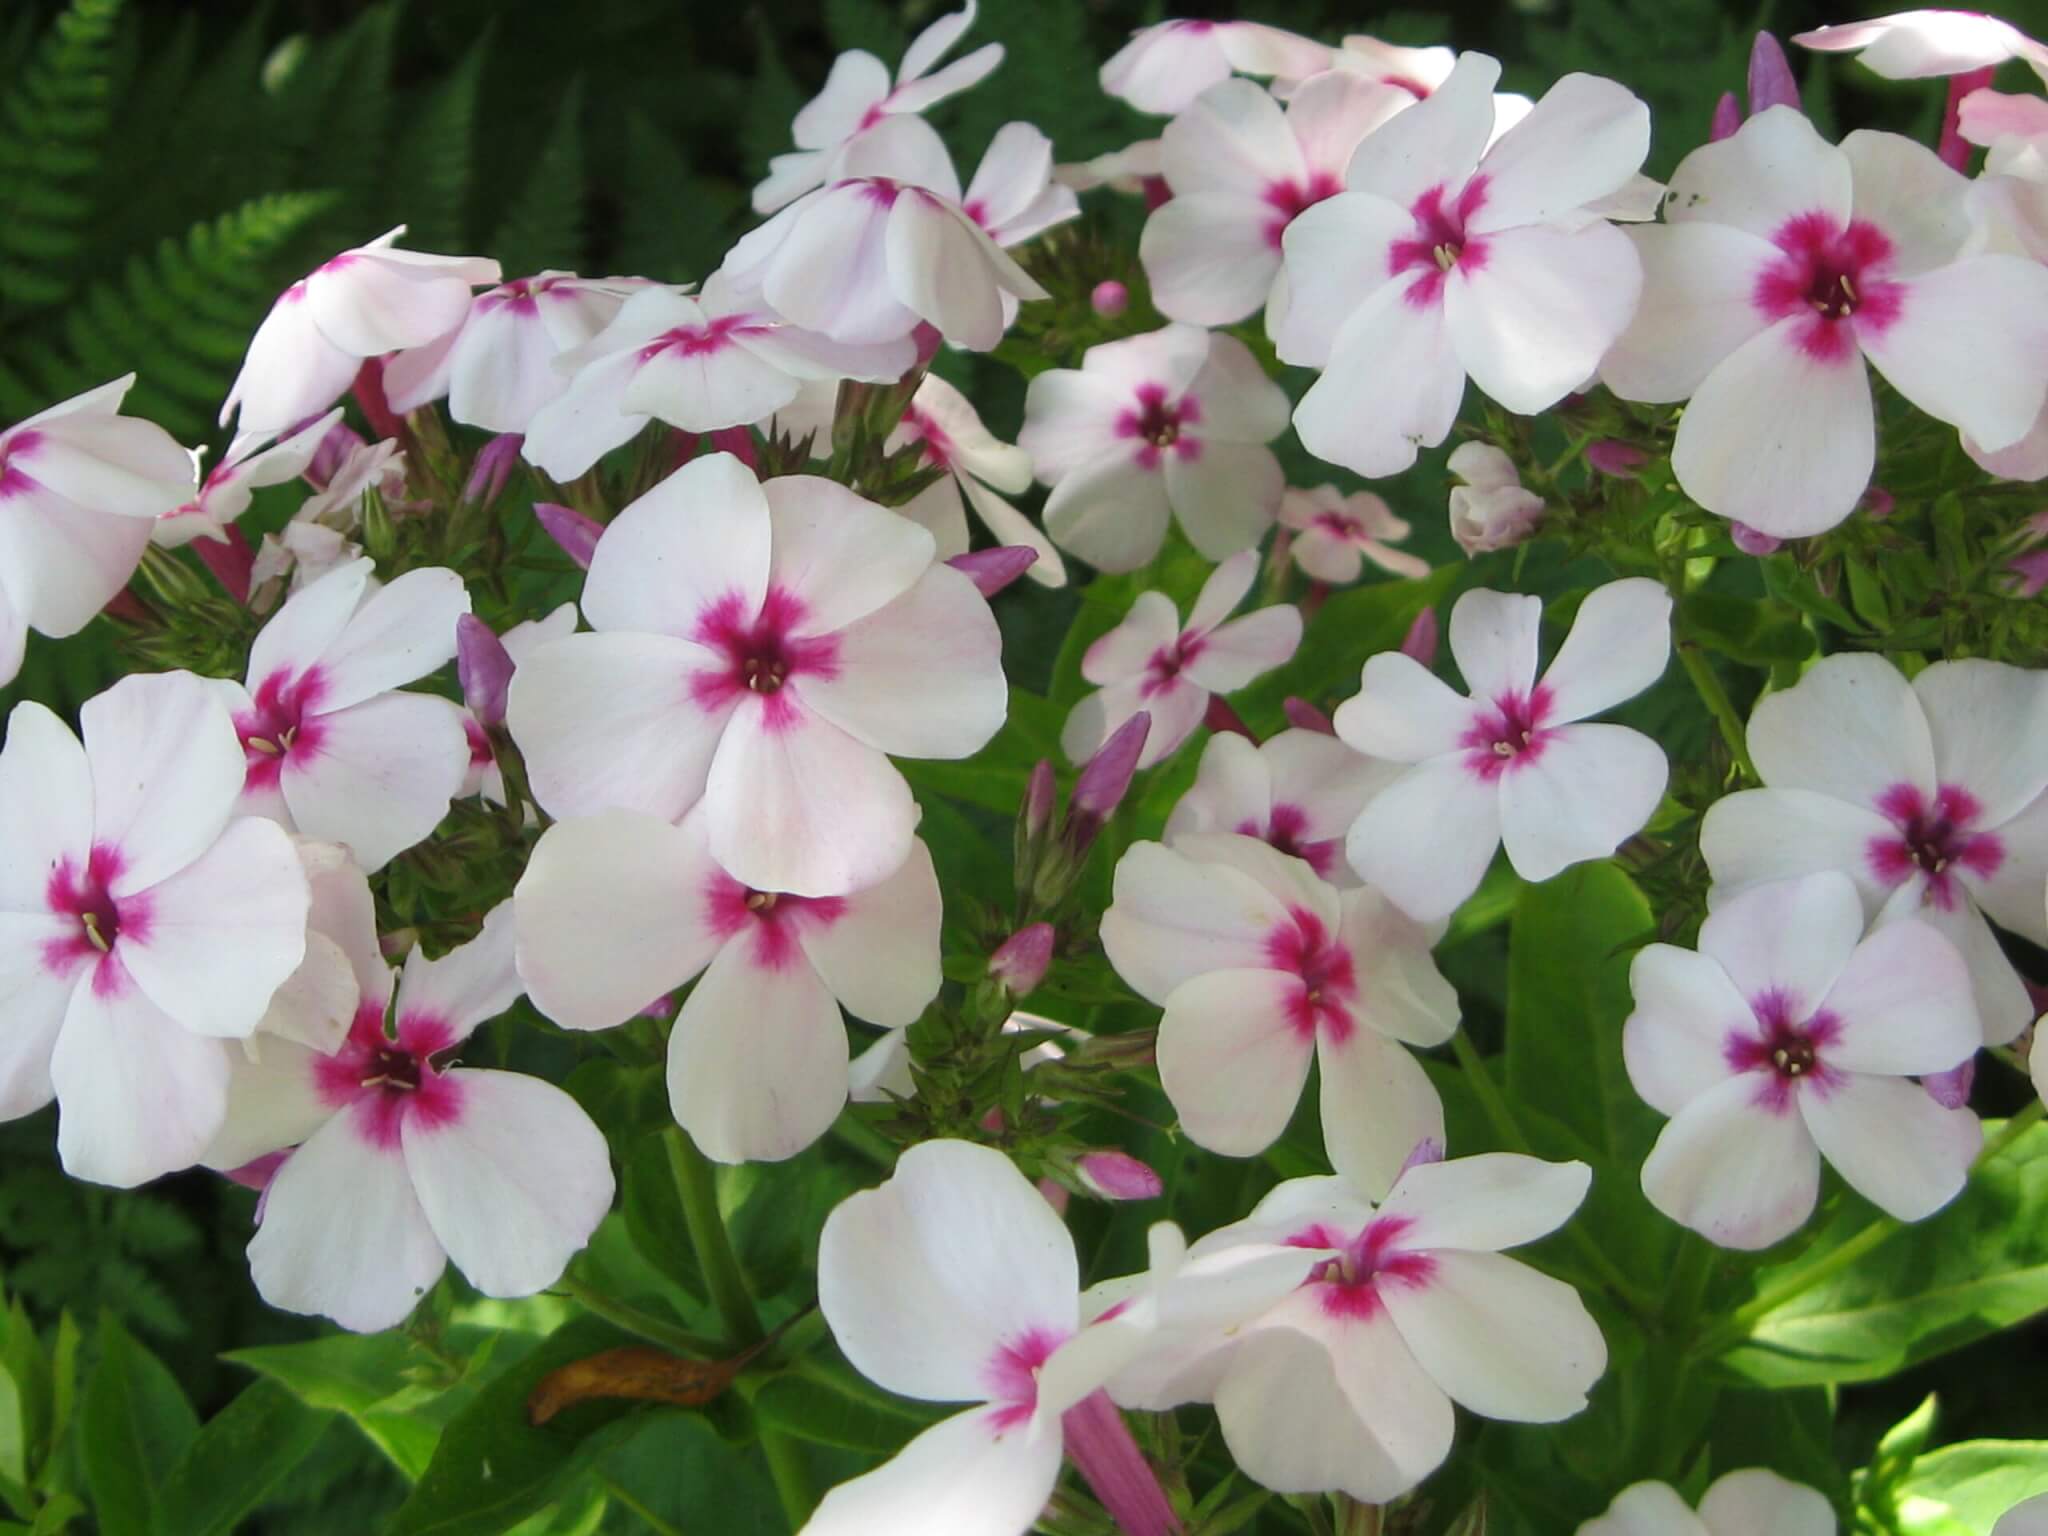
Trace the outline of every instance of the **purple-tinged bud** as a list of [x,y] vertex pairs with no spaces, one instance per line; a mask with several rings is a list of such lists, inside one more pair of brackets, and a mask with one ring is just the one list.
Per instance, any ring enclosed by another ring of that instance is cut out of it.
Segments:
[[757,471],[761,465],[753,432],[746,426],[737,426],[717,430],[709,434],[714,451],[731,454],[750,469]]
[[1717,103],[1710,125],[1710,141],[1718,142],[1733,136],[1741,127],[1744,115],[1737,95],[1733,92],[1724,92]]
[[1027,546],[998,546],[969,552],[950,558],[945,563],[967,575],[984,598],[992,597],[1021,577],[1038,559],[1037,551]]
[[1021,998],[1033,991],[1043,979],[1052,959],[1057,934],[1050,923],[1038,922],[1019,930],[1003,942],[991,956],[988,965],[988,975],[1001,984],[1014,996]]
[[1173,1511],[1155,1473],[1136,1442],[1121,1412],[1100,1388],[1061,1415],[1063,1449],[1123,1536],[1179,1536],[1184,1528]]
[[1865,491],[1858,508],[1870,519],[1881,521],[1890,518],[1896,509],[1896,500],[1892,494],[1880,486],[1872,485]]
[[635,1016],[660,1021],[666,1020],[673,1014],[675,1007],[674,993],[664,993],[657,997],[639,1010]]
[[1617,439],[1603,438],[1590,443],[1583,452],[1586,462],[1595,470],[1606,475],[1619,478],[1633,478],[1649,460],[1649,455],[1641,449]]
[[2048,587],[2048,549],[2038,549],[2015,557],[2008,564],[2009,579],[2007,588],[2013,596],[2032,599]]
[[1973,1055],[1962,1063],[1946,1072],[1922,1076],[1920,1081],[1930,1097],[1944,1108],[1957,1109],[1967,1105],[1974,1082],[1977,1058]]
[[1259,739],[1230,704],[1221,695],[1211,695],[1206,705],[1203,724],[1213,733],[1226,733],[1239,735],[1256,745]]
[[499,638],[486,623],[472,614],[462,614],[457,618],[456,629],[458,675],[465,701],[474,717],[487,729],[504,724],[507,694],[515,664]]
[[324,491],[332,482],[335,475],[357,450],[367,446],[366,440],[344,421],[337,421],[323,436],[303,474],[304,480],[317,491]]
[[1782,540],[1739,521],[1732,521],[1730,527],[1731,539],[1740,552],[1761,558],[1774,553],[1782,547]]
[[1446,1150],[1445,1144],[1440,1138],[1426,1137],[1417,1142],[1397,1172],[1397,1178],[1412,1168],[1444,1161]]
[[1022,809],[1024,829],[1032,837],[1042,836],[1049,827],[1056,807],[1057,791],[1054,765],[1048,760],[1041,758],[1033,768],[1029,777]]
[[1092,1035],[1068,1052],[1067,1060],[1074,1065],[1105,1068],[1112,1070],[1142,1070],[1156,1065],[1157,1032],[1154,1028]]
[[404,420],[389,404],[384,384],[384,359],[379,356],[365,357],[350,388],[353,396],[378,439],[406,439]]
[[1091,844],[1100,827],[1115,811],[1128,790],[1151,727],[1150,712],[1140,711],[1116,730],[1081,769],[1069,804],[1068,821],[1069,840],[1077,853]]
[[1087,1189],[1102,1199],[1113,1201],[1130,1201],[1156,1199],[1164,1193],[1163,1180],[1149,1165],[1123,1152],[1114,1150],[1097,1150],[1082,1154],[1075,1162],[1075,1174]]
[[1129,306],[1129,294],[1126,285],[1116,280],[1107,280],[1095,286],[1090,297],[1091,306],[1095,313],[1106,318],[1113,318],[1124,313]]
[[549,502],[536,502],[533,507],[534,513],[544,530],[580,568],[588,570],[599,539],[604,531],[603,525],[567,506]]
[[916,358],[912,373],[927,368],[938,353],[943,343],[943,334],[929,322],[920,321],[910,335],[916,349]]
[[492,438],[478,454],[461,495],[463,502],[488,504],[500,495],[519,460],[523,441],[522,434],[502,434]]
[[1433,608],[1426,607],[1420,611],[1411,625],[1400,647],[1401,653],[1426,668],[1433,666],[1438,650],[1440,631],[1439,621]]
[[1336,735],[1334,723],[1328,714],[1304,699],[1290,696],[1283,703],[1283,713],[1293,727],[1332,736]]
[[1799,111],[1801,105],[1799,91],[1784,50],[1774,35],[1767,31],[1759,31],[1754,42],[1749,62],[1748,77],[1749,110],[1752,117],[1774,106],[1787,106]]
[[231,525],[226,528],[222,539],[203,537],[193,540],[190,548],[219,583],[226,594],[241,606],[248,606],[255,557],[246,535],[239,526]]
[[1950,77],[1947,101],[1937,149],[1939,159],[1956,171],[1967,174],[1973,145],[1962,136],[1960,122],[1963,100],[1976,91],[1990,86],[1996,73],[1995,67],[1986,67]]
[[[1064,1218],[1070,1202],[1070,1193],[1067,1188],[1050,1178],[1040,1178],[1036,1183],[1036,1189],[1058,1215]],[[991,1131],[1000,1131],[1001,1127],[998,1123]],[[999,1121],[1000,1116],[999,1112],[991,1112],[997,1115]]]

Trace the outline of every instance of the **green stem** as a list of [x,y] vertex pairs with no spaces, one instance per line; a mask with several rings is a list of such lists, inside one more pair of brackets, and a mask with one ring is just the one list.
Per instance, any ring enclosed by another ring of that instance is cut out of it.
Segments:
[[600,1473],[599,1480],[607,1495],[634,1514],[658,1536],[685,1536],[680,1528],[665,1520],[627,1491],[613,1478]]
[[815,1508],[817,1500],[811,1490],[809,1471],[797,1442],[782,1432],[763,1423],[757,1417],[755,1423],[757,1437],[782,1509],[793,1531],[801,1530]]
[[639,1309],[610,1297],[574,1277],[565,1275],[554,1288],[573,1299],[586,1310],[649,1342],[690,1358],[717,1359],[723,1351],[719,1342],[677,1328]]
[[1705,653],[1691,642],[1681,642],[1677,648],[1680,661],[1703,701],[1715,718],[1723,738],[1744,775],[1753,782],[1761,782],[1747,748],[1745,727]]
[[[1452,1035],[1453,1051],[1496,1133],[1517,1153],[1531,1154],[1531,1146],[1512,1109],[1463,1029]],[[1603,1285],[1629,1310],[1641,1316],[1654,1312],[1618,1267],[1575,1223],[1563,1229],[1587,1265]]]

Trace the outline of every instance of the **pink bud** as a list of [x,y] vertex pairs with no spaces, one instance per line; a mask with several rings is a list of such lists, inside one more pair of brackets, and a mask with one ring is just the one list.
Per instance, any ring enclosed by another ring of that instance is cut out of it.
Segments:
[[1953,169],[1966,174],[1973,147],[1961,134],[1961,110],[1964,99],[1976,91],[1990,86],[1996,72],[1995,67],[1986,67],[1952,76],[1949,81],[1948,96],[1937,149],[1938,157]]
[[1144,202],[1148,212],[1154,211],[1163,206],[1172,199],[1173,194],[1170,186],[1163,176],[1147,176],[1142,179],[1141,188]]
[[760,464],[755,439],[751,430],[743,426],[720,429],[710,434],[714,450],[731,454],[750,469],[758,471]]
[[1036,763],[1029,777],[1022,809],[1024,826],[1027,835],[1034,837],[1042,834],[1049,826],[1055,809],[1057,792],[1054,766],[1049,760],[1041,759]]
[[1207,702],[1203,723],[1213,733],[1226,733],[1240,735],[1256,745],[1259,740],[1257,736],[1223,697],[1219,695],[1212,695]]
[[1140,711],[1116,730],[1082,768],[1070,801],[1070,816],[1086,816],[1100,823],[1113,813],[1127,792],[1151,727],[1150,712]]
[[1716,106],[1710,125],[1710,140],[1716,142],[1729,138],[1740,129],[1743,119],[1741,104],[1734,92],[1724,92]]
[[1762,532],[1740,521],[1732,521],[1730,530],[1732,540],[1738,549],[1744,553],[1758,557],[1768,556],[1782,547],[1782,540]]
[[1119,281],[1107,280],[1095,286],[1091,294],[1090,302],[1094,312],[1106,318],[1113,318],[1125,312],[1129,304],[1129,295],[1127,287]]
[[1171,1507],[1155,1473],[1138,1446],[1122,1414],[1106,1393],[1098,1389],[1062,1415],[1061,1426],[1064,1450],[1123,1536],[1179,1536],[1184,1529]]
[[461,495],[461,501],[473,503],[489,503],[501,493],[519,459],[524,437],[520,434],[502,434],[492,438],[478,454]]
[[2038,549],[2016,557],[2008,563],[2008,569],[2014,576],[2008,587],[2014,595],[2024,598],[2036,597],[2048,586],[2048,549]]
[[1859,505],[1865,515],[1874,520],[1884,520],[1893,515],[1897,504],[1893,495],[1879,486],[1873,485],[1866,490]]
[[515,665],[500,639],[490,627],[472,613],[458,616],[456,627],[458,676],[468,708],[486,729],[504,723],[506,698]]
[[[1050,1178],[1041,1178],[1035,1182],[1037,1190],[1057,1214],[1064,1217],[1070,1202],[1070,1193],[1066,1188]],[[999,1131],[1001,1127],[999,1123],[989,1129]]]
[[338,421],[324,435],[302,477],[316,490],[325,490],[331,483],[336,473],[355,451],[367,445],[366,440],[343,421]]
[[1946,1072],[1924,1076],[1919,1080],[1930,1096],[1944,1108],[1957,1109],[1967,1104],[1974,1083],[1976,1059],[1973,1055],[1962,1063]]
[[1283,703],[1283,711],[1290,724],[1296,728],[1335,736],[1334,724],[1329,715],[1306,700],[1290,696]]
[[1034,990],[1043,978],[1051,962],[1057,934],[1050,923],[1038,922],[1017,931],[1001,944],[988,961],[988,974],[1015,996],[1024,997]]
[[916,349],[915,370],[927,367],[936,356],[943,342],[942,332],[928,322],[920,321],[910,335]]
[[265,1189],[276,1172],[289,1155],[289,1149],[267,1153],[252,1161],[224,1171],[224,1177],[246,1188],[260,1191]]
[[1767,31],[1759,31],[1755,38],[1749,63],[1748,78],[1749,109],[1752,116],[1774,106],[1788,106],[1797,111],[1800,107],[1800,96],[1786,54],[1774,35]]
[[604,525],[567,506],[549,502],[535,502],[533,508],[536,517],[548,534],[579,567],[588,570]]
[[635,1016],[652,1019],[659,1021],[668,1019],[675,1008],[674,995],[669,993],[663,993],[639,1010]]
[[1598,472],[1614,477],[1631,478],[1649,461],[1649,455],[1644,451],[1617,439],[1598,439],[1588,445],[1584,453],[1587,463]]
[[242,606],[247,606],[254,563],[254,552],[239,526],[229,526],[220,540],[205,537],[194,540],[190,548],[214,576],[228,596]]
[[946,563],[969,576],[984,597],[992,597],[1023,575],[1038,558],[1037,551],[1027,546],[997,546],[992,548],[968,552],[951,558]]
[[367,357],[362,362],[352,386],[353,395],[377,439],[403,438],[405,434],[404,420],[389,406],[383,383],[384,361],[382,357]]
[[1435,609],[1426,607],[1420,611],[1411,625],[1400,647],[1400,652],[1424,667],[1432,667],[1438,651],[1440,628]]
[[1425,1137],[1417,1142],[1397,1172],[1397,1178],[1412,1168],[1444,1161],[1446,1149],[1443,1141],[1433,1137]]
[[1123,1152],[1114,1150],[1096,1150],[1084,1154],[1076,1161],[1075,1170],[1080,1180],[1091,1192],[1104,1199],[1114,1201],[1154,1200],[1163,1194],[1163,1180],[1149,1165]]

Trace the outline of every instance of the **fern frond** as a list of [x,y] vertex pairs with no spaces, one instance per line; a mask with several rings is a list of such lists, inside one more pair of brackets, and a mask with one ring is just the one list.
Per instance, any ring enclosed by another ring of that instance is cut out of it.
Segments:
[[548,138],[531,165],[524,188],[512,202],[487,249],[499,258],[507,276],[525,275],[548,267],[575,268],[581,260],[585,229],[584,208],[585,178],[582,155],[583,80],[578,76],[563,94],[561,109]]
[[71,6],[54,21],[0,107],[0,316],[9,318],[57,305],[70,293],[93,204],[92,191],[109,128],[121,0],[72,0]]
[[733,182],[712,180],[696,173],[679,147],[640,112],[631,112],[626,119],[625,157],[618,166],[619,232],[615,261],[618,269],[670,281],[701,278],[716,266],[746,208],[745,196]]
[[319,186],[337,189],[342,195],[335,212],[351,231],[342,243],[352,245],[373,237],[382,228],[367,227],[387,209],[381,196],[393,110],[391,56],[397,9],[389,2],[366,9],[346,31],[331,38],[294,38],[289,44],[288,67],[274,72],[266,65],[264,85],[268,91],[264,186]]
[[397,218],[408,224],[407,245],[417,249],[440,252],[469,250],[468,200],[473,177],[478,113],[482,78],[493,32],[488,24],[453,71],[415,115],[400,140],[392,171],[390,190]]

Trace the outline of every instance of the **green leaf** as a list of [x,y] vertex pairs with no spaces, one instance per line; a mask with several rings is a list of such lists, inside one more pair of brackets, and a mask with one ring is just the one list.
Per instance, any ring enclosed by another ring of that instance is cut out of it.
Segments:
[[2022,1501],[2048,1492],[2048,1442],[1987,1441],[1961,1442],[1918,1457],[1905,1477],[1892,1488],[1891,1521],[1880,1528],[1897,1536],[1987,1536],[2000,1516]]
[[[1766,1314],[1724,1358],[1725,1366],[1759,1384],[1777,1387],[1877,1380],[2048,1310],[2048,1126],[2034,1126],[1974,1171],[1962,1196],[1929,1220],[1899,1228],[1854,1262]],[[1878,1219],[1868,1205],[1846,1196],[1816,1238],[1793,1261],[1758,1272],[1759,1293],[1811,1268]]]
[[83,1406],[82,1443],[84,1466],[102,1536],[151,1536],[160,1488],[198,1434],[198,1421],[180,1386],[165,1366],[108,1314],[102,1320],[99,1332],[100,1359],[87,1387]]
[[1751,666],[1769,667],[1777,663],[1803,661],[1816,650],[1816,642],[1796,609],[1774,600],[1757,600],[1701,591],[1685,598],[1678,617],[1681,633],[1703,646]]
[[1231,700],[1255,729],[1277,728],[1282,720],[1281,703],[1287,696],[1297,696],[1326,708],[1358,692],[1361,667],[1370,656],[1398,648],[1423,610],[1443,603],[1466,577],[1466,566],[1447,564],[1418,580],[1385,580],[1346,590],[1328,600],[1311,619],[1302,645],[1291,663],[1266,675]]
[[403,209],[408,229],[407,244],[423,251],[453,252],[466,248],[468,227],[466,212],[473,181],[479,95],[484,65],[491,46],[492,30],[488,23],[456,67],[435,88],[404,133],[394,162],[392,181],[393,206]]
[[769,1379],[751,1396],[756,1417],[763,1423],[811,1443],[836,1446],[882,1458],[892,1455],[937,1417],[912,1405],[887,1398],[842,1364],[821,1358],[808,1358],[792,1371]]
[[257,1380],[207,1423],[163,1484],[157,1500],[157,1529],[166,1536],[227,1536],[310,1451],[329,1420],[327,1415],[309,1408],[291,1392],[270,1380]]
[[388,1333],[366,1337],[335,1335],[296,1344],[245,1349],[228,1353],[223,1358],[251,1369],[281,1385],[309,1408],[347,1414],[408,1479],[417,1479],[427,1467],[440,1434],[436,1423],[399,1411],[380,1411],[379,1405],[412,1387],[406,1371],[423,1357],[403,1334]]

